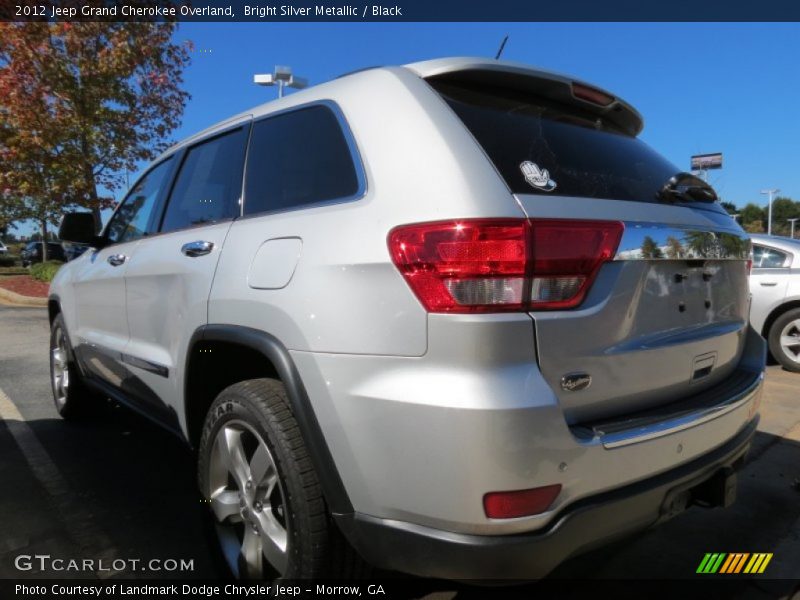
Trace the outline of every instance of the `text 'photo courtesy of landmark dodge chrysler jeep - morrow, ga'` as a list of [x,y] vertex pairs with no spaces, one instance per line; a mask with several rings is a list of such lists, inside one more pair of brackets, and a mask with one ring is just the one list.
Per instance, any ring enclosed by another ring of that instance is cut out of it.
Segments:
[[170,148],[139,179],[98,237],[90,214],[65,215],[60,238],[92,247],[58,272],[50,298],[52,382],[56,405],[63,417],[79,415],[96,392],[129,405],[179,434],[198,452],[198,479],[226,560],[236,577],[354,576],[366,565],[419,575],[463,579],[540,578],[571,555],[665,520],[691,505],[718,506],[733,502],[736,475],[757,424],[766,344],[748,325],[750,240],[722,208],[708,184],[678,169],[636,138],[644,124],[636,110],[616,96],[571,78],[509,62],[460,58],[365,70],[295,93],[232,118]]

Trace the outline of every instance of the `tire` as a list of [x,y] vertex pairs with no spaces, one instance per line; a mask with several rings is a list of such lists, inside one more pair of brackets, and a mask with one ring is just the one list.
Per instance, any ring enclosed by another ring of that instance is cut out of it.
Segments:
[[62,315],[58,314],[51,325],[50,348],[50,378],[55,407],[60,416],[65,419],[69,420],[85,416],[91,413],[97,398],[97,394],[85,385],[75,362],[73,351],[71,347]]
[[237,579],[311,579],[329,575],[340,533],[329,517],[319,482],[300,431],[289,407],[285,387],[274,379],[254,379],[235,384],[222,391],[212,405],[206,417],[198,452],[198,477],[201,493],[208,504],[218,547],[229,570]]
[[796,308],[787,311],[776,319],[769,330],[768,337],[769,348],[772,355],[785,369],[795,372],[800,372],[800,308]]

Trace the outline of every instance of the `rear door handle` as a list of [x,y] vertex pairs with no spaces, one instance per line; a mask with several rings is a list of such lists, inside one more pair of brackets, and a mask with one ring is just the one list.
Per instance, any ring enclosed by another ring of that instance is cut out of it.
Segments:
[[773,287],[777,285],[777,282],[760,282],[760,285],[764,287]]
[[195,241],[184,244],[181,249],[181,252],[188,257],[197,257],[209,254],[213,249],[214,245],[213,242],[205,241]]
[[109,264],[115,267],[124,264],[127,259],[127,256],[123,254],[115,254],[108,256],[107,261]]

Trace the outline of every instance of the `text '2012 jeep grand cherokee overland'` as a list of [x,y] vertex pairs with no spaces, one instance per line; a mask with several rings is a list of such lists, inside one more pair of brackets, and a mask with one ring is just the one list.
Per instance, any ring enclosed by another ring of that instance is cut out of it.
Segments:
[[757,423],[765,350],[763,340],[748,327],[748,239],[704,182],[676,169],[637,138],[643,124],[638,112],[617,97],[573,79],[516,64],[478,59],[445,59],[354,73],[258,107],[180,143],[159,158],[124,199],[98,238],[88,215],[66,215],[60,237],[94,248],[58,271],[50,299],[52,379],[56,405],[64,417],[77,413],[91,390],[130,405],[183,436],[198,452],[198,478],[229,566],[239,577],[311,577],[346,574],[359,556],[372,566],[452,579],[542,577],[570,555],[660,522],[691,505],[728,505],[735,493],[735,477]]

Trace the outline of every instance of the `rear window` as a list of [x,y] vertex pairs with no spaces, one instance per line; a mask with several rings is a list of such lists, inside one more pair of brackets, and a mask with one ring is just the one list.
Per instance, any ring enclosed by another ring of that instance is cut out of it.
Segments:
[[513,193],[573,196],[646,202],[657,202],[657,193],[679,169],[638,139],[622,133],[613,125],[572,107],[559,105],[507,89],[489,87],[476,90],[456,83],[428,82],[439,92],[460,118],[493,162]]

